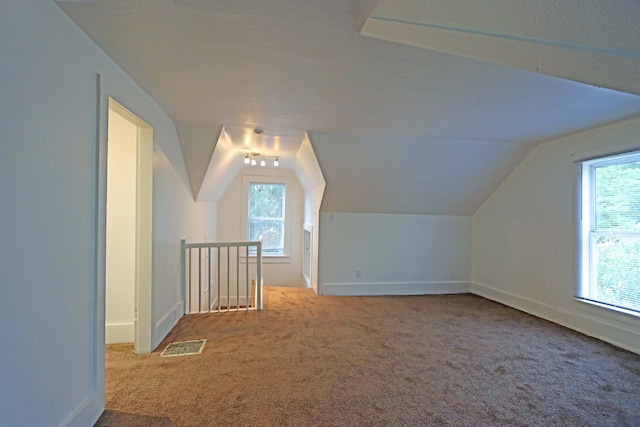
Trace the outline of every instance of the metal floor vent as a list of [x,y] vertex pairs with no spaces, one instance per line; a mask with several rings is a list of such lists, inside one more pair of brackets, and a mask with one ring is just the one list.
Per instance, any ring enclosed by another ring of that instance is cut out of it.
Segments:
[[174,342],[169,344],[161,354],[160,357],[166,357],[181,356],[199,354],[202,352],[206,339],[196,340],[180,342]]

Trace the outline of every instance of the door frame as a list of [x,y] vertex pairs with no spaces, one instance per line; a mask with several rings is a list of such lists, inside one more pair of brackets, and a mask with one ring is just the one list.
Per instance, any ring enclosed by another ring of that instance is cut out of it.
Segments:
[[[107,133],[102,140],[105,141],[105,150],[101,150],[106,157],[108,147],[108,118],[112,111],[136,126],[136,196],[135,221],[136,227],[135,244],[134,339],[135,352],[139,354],[151,353],[152,337],[152,228],[153,164],[153,130],[150,126],[112,97],[107,95],[108,106],[105,117],[101,117],[101,121],[106,119],[105,126],[99,126]],[[106,172],[100,176],[105,182],[106,189]],[[106,263],[106,252],[101,261]],[[108,157],[101,164],[107,165]],[[106,211],[106,193],[104,207]]]

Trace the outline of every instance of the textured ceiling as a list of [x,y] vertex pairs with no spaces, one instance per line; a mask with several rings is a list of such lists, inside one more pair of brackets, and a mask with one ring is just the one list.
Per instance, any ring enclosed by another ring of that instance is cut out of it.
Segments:
[[[471,215],[534,143],[640,114],[640,96],[605,88],[620,86],[595,81],[609,73],[589,75],[566,59],[549,61],[527,54],[526,58],[546,65],[540,70],[523,63],[513,51],[495,52],[489,49],[495,40],[506,40],[525,51],[531,46],[546,46],[591,55],[586,59],[604,68],[624,63],[633,68],[638,60],[638,2],[589,2],[589,8],[580,6],[587,0],[524,1],[362,0],[327,1],[307,0],[101,0],[85,3],[59,3],[62,9],[175,119],[195,196],[199,190],[222,125],[226,127],[236,147],[259,143],[246,137],[254,127],[263,128],[273,139],[262,137],[259,152],[276,151],[276,135],[282,139],[309,132],[328,185],[322,210],[335,211]],[[435,47],[406,36],[417,27],[455,32],[457,45],[448,45],[446,37]],[[553,65],[561,66],[571,73],[544,72]],[[612,64],[605,66],[599,55],[606,55]],[[471,45],[476,58],[462,49]]]
[[476,0],[471,7],[467,0],[451,0],[443,8],[443,2],[438,0],[380,0],[378,6],[367,20],[362,31],[363,35],[492,63],[501,64],[533,72],[640,95],[640,3],[636,0],[622,0],[614,2],[603,2],[599,0]]
[[380,0],[377,7],[371,17],[375,17],[453,28],[478,33],[500,35],[511,38],[572,47],[591,51],[608,52],[619,55],[640,57],[640,3],[636,0],[618,0],[614,1],[590,0],[473,0],[446,0],[446,8],[442,0]]

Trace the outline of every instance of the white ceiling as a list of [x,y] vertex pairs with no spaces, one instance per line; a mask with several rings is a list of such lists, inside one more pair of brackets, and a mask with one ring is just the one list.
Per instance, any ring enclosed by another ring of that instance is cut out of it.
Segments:
[[638,77],[640,61],[640,3],[636,0],[619,0],[612,2],[597,0],[476,0],[471,8],[468,0],[450,0],[444,8],[441,0],[382,0],[368,19],[362,31],[364,35],[493,63],[502,64],[530,71],[640,95],[640,81]]
[[263,156],[271,157],[276,156],[284,162],[283,166],[290,168],[293,167],[293,161],[304,137],[304,131],[293,129],[283,131],[279,131],[272,129],[266,130],[259,128],[227,127],[227,131],[237,150],[241,153],[257,153]]
[[[379,0],[318,1],[312,0],[101,0],[81,3],[59,2],[62,9],[175,119],[195,195],[199,190],[223,124],[237,147],[260,144],[256,151],[292,153],[308,130],[328,185],[322,210],[335,211],[471,215],[536,142],[634,116],[640,115],[640,68],[640,3],[633,0],[606,2],[595,0]],[[260,138],[254,138],[254,127],[266,130]],[[626,71],[618,78],[615,70]]]
[[444,8],[442,0],[380,0],[372,17],[444,27],[474,32],[579,48],[587,50],[640,57],[640,25],[638,21],[639,3],[635,0],[618,0],[611,2],[604,2],[600,0],[473,0],[447,0]]

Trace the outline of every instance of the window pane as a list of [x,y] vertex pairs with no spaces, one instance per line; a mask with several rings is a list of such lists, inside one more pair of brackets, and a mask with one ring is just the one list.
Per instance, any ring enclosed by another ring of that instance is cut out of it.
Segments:
[[286,186],[282,184],[251,183],[249,189],[248,236],[249,240],[258,240],[262,235],[263,241],[262,249],[264,253],[278,254],[284,254],[285,197],[286,193]]
[[249,240],[253,241],[258,240],[262,235],[263,239],[263,252],[272,253],[283,253],[284,249],[284,222],[275,220],[276,221],[250,220],[250,233]]
[[582,175],[582,206],[579,214],[581,234],[578,249],[581,253],[578,275],[581,281],[578,293],[580,297],[590,300],[635,311],[640,315],[640,151],[586,161],[581,165]]
[[249,218],[275,218],[284,219],[284,208],[285,184],[268,184],[252,183],[250,186],[250,197]]
[[592,262],[595,268],[594,277],[596,281],[591,298],[601,302],[640,311],[640,237],[613,237],[594,234],[592,244]]
[[595,230],[617,230],[640,231],[640,161],[630,163],[604,166],[595,168],[595,193],[596,197],[595,216]]

